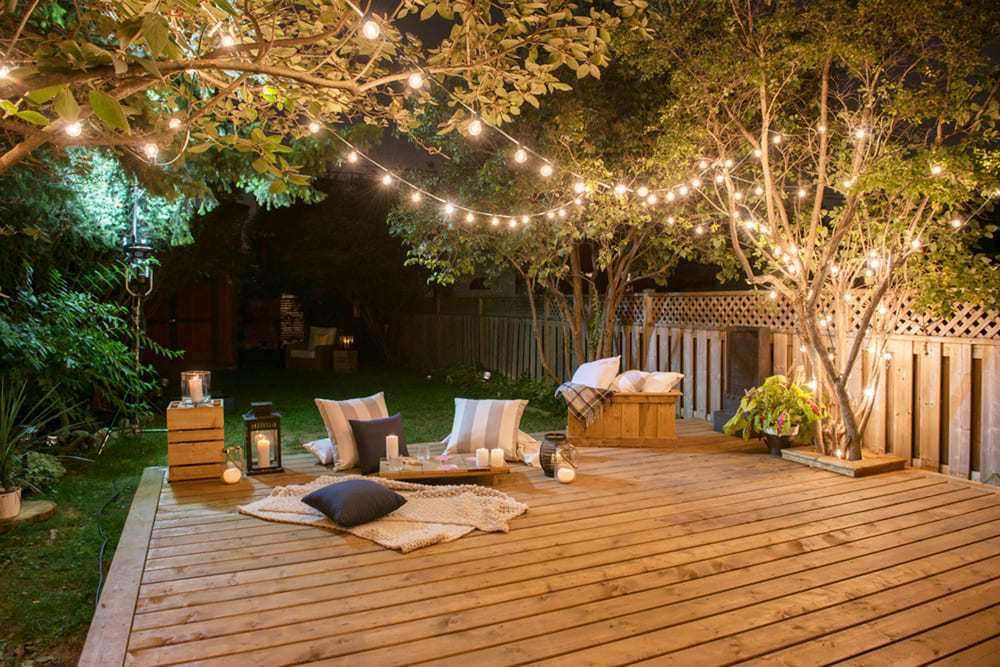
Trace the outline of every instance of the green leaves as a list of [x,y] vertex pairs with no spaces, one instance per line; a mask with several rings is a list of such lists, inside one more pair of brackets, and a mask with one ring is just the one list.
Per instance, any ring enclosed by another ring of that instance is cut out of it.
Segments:
[[62,88],[56,96],[54,103],[54,107],[59,116],[68,122],[73,123],[77,121],[79,116],[79,107],[69,87]]
[[101,120],[115,128],[130,133],[130,126],[120,103],[112,96],[102,91],[94,90],[89,93],[89,100],[94,112]]
[[169,26],[166,18],[159,14],[150,13],[144,16],[142,22],[142,30],[148,44],[153,55],[157,57],[161,55],[169,40]]

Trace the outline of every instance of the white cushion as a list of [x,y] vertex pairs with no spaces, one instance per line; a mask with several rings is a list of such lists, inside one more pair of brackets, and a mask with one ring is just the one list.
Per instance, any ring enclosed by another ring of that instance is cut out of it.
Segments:
[[617,392],[632,393],[637,393],[642,391],[642,387],[649,373],[641,370],[629,370],[617,376],[611,384],[610,389]]
[[519,460],[517,451],[518,433],[523,412],[528,403],[528,400],[479,400],[456,398],[454,420],[452,430],[447,439],[448,443],[444,453],[473,453],[476,449],[483,448],[489,449],[503,448],[506,460]]
[[577,369],[572,378],[571,382],[592,387],[603,389],[609,388],[619,370],[621,355],[581,364]]
[[380,392],[371,396],[341,401],[336,401],[316,398],[315,402],[318,408],[329,436],[336,451],[336,470],[344,470],[357,467],[361,464],[351,427],[348,420],[352,419],[364,421],[389,417],[384,398],[384,394]]
[[317,458],[322,465],[331,465],[335,463],[336,459],[336,451],[329,437],[313,441],[304,444],[303,447]]
[[669,391],[684,378],[684,375],[676,372],[656,372],[647,376],[643,384],[642,389],[642,393],[665,393]]
[[316,352],[313,350],[293,348],[289,350],[289,358],[311,359],[315,359]]

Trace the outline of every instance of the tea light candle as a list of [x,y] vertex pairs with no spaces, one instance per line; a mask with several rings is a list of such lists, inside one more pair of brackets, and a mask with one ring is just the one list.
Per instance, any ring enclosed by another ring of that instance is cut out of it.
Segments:
[[202,381],[201,377],[193,377],[188,382],[189,395],[193,403],[202,403],[204,396]]
[[476,467],[489,467],[490,463],[490,453],[488,449],[484,448],[480,448],[475,451],[476,457]]
[[238,468],[234,466],[228,466],[224,471],[222,475],[222,480],[227,484],[231,484],[238,483],[242,477],[242,471]]
[[399,435],[391,434],[386,436],[385,442],[386,446],[386,458],[391,460],[399,457],[398,436]]
[[260,436],[256,443],[258,458],[258,464],[262,467],[268,467],[271,465],[270,454],[271,443],[269,439],[264,436]]
[[559,482],[566,484],[571,483],[575,478],[575,470],[571,467],[560,467],[557,471],[556,476]]
[[504,464],[504,450],[501,448],[490,449],[490,467],[502,467]]

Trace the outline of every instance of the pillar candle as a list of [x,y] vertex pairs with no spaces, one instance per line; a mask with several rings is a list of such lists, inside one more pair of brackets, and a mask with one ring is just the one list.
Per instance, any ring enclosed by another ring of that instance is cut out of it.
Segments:
[[386,436],[385,440],[386,448],[386,458],[391,460],[399,457],[398,435],[391,434]]
[[502,467],[504,464],[504,449],[495,448],[490,450],[490,467]]
[[270,450],[271,444],[268,438],[262,436],[257,441],[258,465],[262,467],[270,467],[271,463],[270,458]]
[[489,467],[490,463],[490,454],[488,449],[484,448],[480,448],[475,451],[476,459],[476,467]]
[[189,395],[193,403],[201,403],[204,397],[203,390],[202,381],[200,377],[194,377],[189,380],[188,386]]
[[565,467],[560,467],[557,471],[556,476],[559,482],[564,483],[571,483],[575,478],[575,470],[572,468],[567,466]]

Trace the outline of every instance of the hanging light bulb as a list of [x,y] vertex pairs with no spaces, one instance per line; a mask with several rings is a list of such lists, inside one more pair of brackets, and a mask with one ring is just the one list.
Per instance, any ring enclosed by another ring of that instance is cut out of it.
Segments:
[[410,75],[408,79],[408,84],[411,88],[416,89],[420,89],[423,85],[424,81],[423,77],[421,73],[417,72]]
[[8,77],[10,71],[8,66],[4,65],[5,66],[0,66],[0,79],[4,79]]
[[[751,230],[751,231],[756,229],[756,225],[754,221],[752,220],[748,220],[744,222],[744,227],[749,230]],[[734,213],[734,217],[736,217],[735,215]]]
[[65,127],[65,131],[69,136],[76,137],[82,135],[82,127],[79,122],[75,122],[70,124]]
[[736,201],[740,201],[741,200],[743,196],[741,192],[737,191],[735,191],[733,196]]
[[392,175],[387,172],[382,176],[381,181],[382,183],[387,186],[392,184],[393,180]]
[[225,48],[232,48],[235,44],[235,39],[231,32],[227,31],[223,33],[220,39],[221,46]]
[[560,208],[558,211],[559,218],[560,217],[565,217],[566,215],[566,211],[564,208]]
[[540,173],[542,177],[548,177],[552,175],[553,169],[552,165],[548,163],[544,163],[540,169]]
[[808,194],[806,190],[804,188],[800,188],[797,193],[798,198],[804,198]]
[[454,210],[454,205],[447,201],[444,207],[444,211],[446,215],[450,215]]
[[782,136],[779,134],[775,134],[772,139],[772,140],[775,145],[780,144],[782,140]]
[[522,148],[518,148],[514,154],[514,158],[515,162],[520,163],[524,163],[527,159],[527,154],[526,150]]
[[685,196],[688,194],[689,190],[687,186],[686,185],[682,185],[679,189],[679,193],[681,196]]
[[699,162],[699,167],[702,171],[703,170],[707,169],[709,165],[708,165],[707,161],[703,160]]
[[754,190],[754,194],[758,196],[762,195],[764,191],[762,187],[761,186],[757,186]]
[[156,157],[159,150],[157,144],[147,144],[143,147],[143,151],[148,158],[152,159]]
[[546,212],[546,217],[550,219],[554,219],[555,215],[555,211],[550,210]]
[[695,234],[700,235],[704,233],[704,229],[703,226],[699,225],[695,228]]
[[368,20],[364,22],[362,29],[362,33],[367,39],[372,40],[376,39],[380,33],[379,25],[374,20]]
[[940,165],[933,165],[930,170],[933,175],[937,175],[941,173],[943,171],[943,167]]
[[920,239],[914,239],[911,243],[911,247],[915,250],[919,250],[921,247],[921,243]]
[[667,218],[667,222],[669,225],[673,225],[676,222],[674,217],[671,216]]
[[492,216],[491,222],[492,226],[496,227],[499,225],[500,221],[498,217],[494,216],[493,218]]
[[691,182],[691,187],[696,188],[700,187],[702,181],[698,178],[694,178]]
[[762,151],[759,149],[755,149],[754,152],[754,156],[758,158],[760,158],[762,155]]
[[517,221],[515,218],[511,218],[508,223],[508,227],[512,229],[517,227]]
[[860,128],[855,131],[855,136],[857,139],[861,139],[865,137],[866,131],[862,128]]
[[175,129],[179,127],[181,123],[180,119],[175,118],[171,118],[168,123],[168,127],[171,129]]
[[521,220],[522,224],[526,225],[530,223],[530,218],[528,215],[524,215]]
[[619,196],[623,196],[627,191],[627,187],[623,184],[617,184],[614,188],[614,193]]
[[414,191],[411,195],[411,201],[414,203],[418,203],[422,200],[422,196],[420,192],[418,191]]
[[352,151],[347,154],[346,158],[349,163],[357,163],[359,158],[357,152]]
[[656,195],[654,194],[649,194],[646,200],[648,204],[652,206],[656,204],[658,200]]
[[777,294],[776,291],[772,290],[769,294],[769,297],[774,300],[775,299],[777,298]]
[[951,221],[951,226],[956,229],[960,227],[962,225],[962,221],[960,219],[956,218]]
[[668,191],[667,195],[666,196],[667,201],[672,201],[676,198],[676,194],[672,191]]
[[574,192],[577,194],[582,194],[586,189],[586,185],[583,181],[579,181],[574,184]]
[[722,183],[724,179],[723,174],[719,174],[715,176],[715,179],[716,183]]
[[475,219],[474,213],[470,212],[465,216],[465,221],[468,223],[473,223]]
[[733,162],[731,159],[727,159],[723,162],[723,166],[727,169],[731,168],[733,164]]
[[820,133],[825,133],[827,128],[826,127],[825,125],[820,125],[817,127],[817,131]]
[[470,123],[468,127],[468,134],[471,136],[477,136],[481,134],[483,129],[482,122],[477,118]]
[[308,126],[309,131],[314,134],[320,131],[321,125],[315,121],[311,121]]
[[636,193],[639,197],[645,198],[648,195],[649,191],[647,187],[645,186],[641,186],[637,188]]

